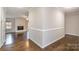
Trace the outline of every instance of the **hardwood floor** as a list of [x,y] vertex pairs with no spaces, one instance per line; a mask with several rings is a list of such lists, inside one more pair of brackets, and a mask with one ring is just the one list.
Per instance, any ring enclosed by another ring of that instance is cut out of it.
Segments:
[[38,46],[33,42],[32,41],[27,39],[26,35],[22,34],[17,35],[17,37],[14,33],[12,34],[6,34],[6,41],[2,48],[0,48],[0,51],[79,51],[79,37],[77,36],[67,35],[63,38],[56,42],[43,49]]

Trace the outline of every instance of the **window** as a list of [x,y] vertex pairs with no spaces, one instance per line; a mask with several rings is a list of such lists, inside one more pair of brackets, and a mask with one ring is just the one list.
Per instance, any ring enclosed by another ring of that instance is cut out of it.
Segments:
[[6,29],[11,29],[12,27],[12,23],[10,22],[6,22]]

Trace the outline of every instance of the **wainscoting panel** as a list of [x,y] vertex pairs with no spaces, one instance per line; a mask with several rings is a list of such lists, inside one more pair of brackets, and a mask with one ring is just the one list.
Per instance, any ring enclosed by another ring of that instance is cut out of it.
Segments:
[[53,29],[48,31],[44,31],[43,34],[43,48],[44,48],[49,45],[64,37],[65,33],[64,32],[64,27],[60,27],[62,28]]
[[64,32],[64,27],[60,27],[60,28],[46,29],[44,30],[33,28],[30,29],[29,32],[30,39],[38,45],[39,47],[44,48],[51,44],[64,37],[65,33]]
[[30,39],[40,47],[42,47],[42,42],[43,36],[42,38],[43,34],[42,31],[31,29],[29,31],[29,39]]

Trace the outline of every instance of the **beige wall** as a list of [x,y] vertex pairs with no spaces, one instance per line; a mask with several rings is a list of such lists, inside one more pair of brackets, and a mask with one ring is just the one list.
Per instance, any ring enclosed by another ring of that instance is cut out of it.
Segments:
[[66,18],[65,22],[66,20],[66,34],[69,34],[79,36],[79,12],[74,12],[76,13],[69,13],[65,15],[65,20]]

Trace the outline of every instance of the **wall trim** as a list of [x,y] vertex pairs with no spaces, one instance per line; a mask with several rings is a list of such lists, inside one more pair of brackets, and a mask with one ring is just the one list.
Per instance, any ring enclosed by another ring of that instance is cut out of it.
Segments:
[[64,28],[64,27],[55,28],[45,29],[40,29],[31,27],[30,29],[32,30],[41,31],[47,31],[56,30]]
[[30,39],[31,40],[41,48],[43,49],[44,48],[48,46],[53,43],[54,43],[58,40],[59,40],[65,36],[64,34],[63,36],[62,36],[55,40],[50,42],[50,43],[47,44],[43,46],[44,45],[41,45],[34,40]]
[[79,36],[78,34],[66,33],[66,34],[70,35]]
[[35,44],[41,48],[43,48],[39,43],[34,40],[33,41],[30,37],[29,39],[35,43]]
[[4,44],[4,43],[3,41],[0,45],[0,49]]
[[4,45],[1,43],[0,46],[0,48]]
[[[64,37],[66,35],[62,35],[62,36],[55,40],[50,42],[51,43],[45,44],[47,45],[42,45],[43,43],[40,44],[34,40],[33,41],[30,37],[29,39],[31,40],[41,48],[44,48],[55,42],[60,39]],[[35,28],[30,28],[31,30],[40,31],[44,31],[42,32],[47,31],[52,31],[62,29],[64,29],[64,27],[59,27],[61,28],[53,28],[44,30]]]
[[62,36],[55,40],[50,42],[51,43],[49,43],[45,45],[41,47],[44,48],[48,46],[53,43],[54,43],[58,40],[59,40],[65,36],[66,35],[62,35]]

